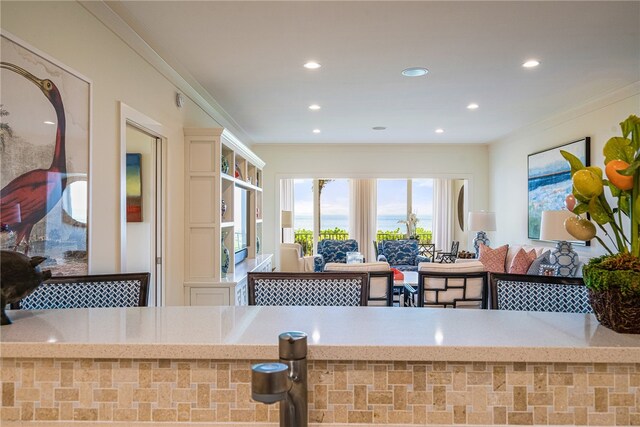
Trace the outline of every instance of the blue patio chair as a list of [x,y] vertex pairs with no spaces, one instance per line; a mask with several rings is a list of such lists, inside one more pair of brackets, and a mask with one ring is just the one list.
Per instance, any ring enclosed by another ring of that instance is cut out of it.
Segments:
[[377,261],[385,261],[389,263],[391,267],[403,271],[417,271],[419,262],[430,262],[429,258],[419,254],[419,247],[418,240],[412,239],[406,240],[384,240],[378,243],[378,257]]
[[346,263],[346,252],[358,252],[358,243],[355,239],[340,240],[324,239],[318,242],[317,253],[314,258],[314,271],[319,272],[324,271],[325,264],[331,262]]

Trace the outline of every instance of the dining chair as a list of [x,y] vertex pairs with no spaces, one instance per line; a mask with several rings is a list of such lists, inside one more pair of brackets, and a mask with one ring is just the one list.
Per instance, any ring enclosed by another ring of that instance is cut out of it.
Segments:
[[459,246],[459,241],[453,241],[451,248],[449,252],[437,251],[436,256],[436,262],[445,263],[454,263],[457,257]]
[[420,264],[418,275],[418,297],[417,306],[422,307],[465,308],[479,308],[486,309],[488,305],[488,277],[483,265],[478,261],[450,264],[428,263]]
[[123,274],[89,275],[79,276],[64,276],[54,277],[44,282],[32,293],[21,300],[11,305],[12,309],[53,309],[76,308],[113,307],[140,307],[147,306],[150,273],[125,273]]
[[287,272],[250,272],[247,277],[248,289],[248,304],[259,306],[366,306],[368,301],[368,274],[364,272],[324,272],[320,273],[314,272],[295,273]]
[[562,277],[497,273],[491,273],[490,278],[491,302],[491,309],[504,310],[552,312],[587,313],[593,313],[589,300],[588,291],[581,277]]

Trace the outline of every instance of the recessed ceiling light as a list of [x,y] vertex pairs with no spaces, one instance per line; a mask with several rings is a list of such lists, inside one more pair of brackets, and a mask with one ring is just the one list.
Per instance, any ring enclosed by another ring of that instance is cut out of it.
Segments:
[[313,104],[308,107],[311,110],[320,110],[321,108],[321,106],[316,104]]
[[318,63],[313,61],[310,61],[304,64],[304,66],[305,68],[310,69],[317,69],[321,67],[322,66]]
[[321,133],[321,130],[319,129],[313,129],[313,131],[311,131],[315,134],[317,134]]
[[386,130],[386,127],[382,126],[376,126],[371,128],[374,130],[379,131]]
[[532,68],[536,67],[541,64],[540,63],[538,60],[533,59],[529,60],[528,60],[521,65],[525,68]]
[[444,133],[444,130],[441,128],[439,128],[435,130],[435,133],[440,133],[438,134]]
[[428,73],[428,69],[427,69],[423,67],[409,67],[411,68],[407,68],[402,71],[402,75],[408,77],[418,77],[426,75]]
[[467,109],[474,110],[479,108],[479,105],[476,103],[470,103],[467,107]]
[[53,125],[55,125],[55,123],[51,121],[44,121],[44,124]]

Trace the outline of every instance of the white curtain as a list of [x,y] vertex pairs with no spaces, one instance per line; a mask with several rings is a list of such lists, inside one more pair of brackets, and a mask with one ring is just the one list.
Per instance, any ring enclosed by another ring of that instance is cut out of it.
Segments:
[[367,262],[371,262],[375,261],[375,251],[373,243],[376,237],[377,197],[377,187],[375,179],[351,179],[350,184],[350,238],[357,240],[358,242],[359,251],[365,256]]
[[449,179],[434,179],[434,185],[433,208],[434,212],[433,219],[433,226],[434,242],[437,250],[450,251],[454,230],[454,226],[453,180]]
[[[281,212],[284,210],[293,212],[295,219],[294,206],[294,179],[280,179],[280,211],[277,218],[278,224],[280,224]],[[283,234],[283,242],[290,243],[294,243],[294,228],[289,228],[283,229],[280,227]]]

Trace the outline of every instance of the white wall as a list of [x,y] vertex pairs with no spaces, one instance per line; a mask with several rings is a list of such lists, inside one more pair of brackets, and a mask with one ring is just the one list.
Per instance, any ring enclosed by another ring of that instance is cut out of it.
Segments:
[[[514,244],[532,243],[527,237],[527,155],[586,137],[591,137],[591,164],[604,169],[602,149],[609,137],[621,135],[619,124],[631,114],[640,114],[640,84],[634,84],[617,92],[563,114],[554,117],[490,144],[489,148],[490,194],[491,210],[496,211],[497,229],[492,240],[492,246],[505,243]],[[590,247],[575,247],[578,253],[588,257],[605,253],[595,240]]]
[[263,205],[264,229],[263,227],[264,253],[275,253],[275,243],[279,238],[279,178],[416,178],[425,177],[460,178],[469,180],[469,209],[475,210],[488,209],[489,192],[488,183],[488,150],[486,145],[433,145],[411,144],[404,145],[388,144],[355,145],[318,145],[256,144],[252,148],[255,153],[265,161],[264,178],[265,187]]
[[162,124],[168,133],[167,168],[167,219],[166,302],[171,305],[182,304],[184,228],[184,164],[183,127],[217,127],[218,123],[188,99],[184,108],[180,110],[175,105],[176,88],[82,6],[74,2],[18,2],[2,1],[1,27],[7,31],[92,80],[93,99],[92,126],[91,132],[93,137],[90,157],[90,194],[92,201],[90,208],[90,229],[89,254],[92,273],[119,272],[120,242],[119,206],[120,202],[119,125],[119,100]]

